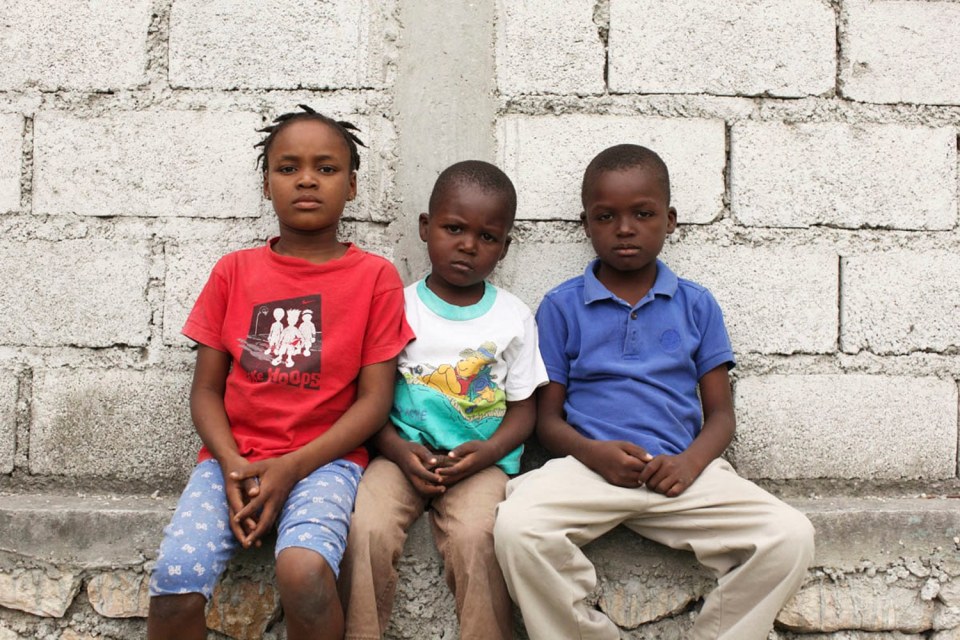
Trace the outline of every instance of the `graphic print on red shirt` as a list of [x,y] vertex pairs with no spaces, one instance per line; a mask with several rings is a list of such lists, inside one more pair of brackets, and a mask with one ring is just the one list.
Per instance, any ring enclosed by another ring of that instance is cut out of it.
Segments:
[[321,295],[314,295],[272,301],[256,305],[252,311],[247,338],[240,341],[241,351],[240,364],[251,381],[281,384],[316,390],[320,388],[321,338]]

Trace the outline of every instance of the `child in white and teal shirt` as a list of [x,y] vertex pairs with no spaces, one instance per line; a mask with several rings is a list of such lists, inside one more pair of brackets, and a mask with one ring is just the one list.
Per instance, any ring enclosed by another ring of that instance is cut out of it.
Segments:
[[503,172],[486,162],[470,161],[454,165],[440,174],[430,199],[429,213],[420,216],[420,236],[427,244],[432,266],[430,276],[404,289],[406,319],[417,337],[401,351],[391,421],[373,438],[382,453],[371,462],[359,486],[340,582],[345,608],[347,640],[381,638],[387,629],[397,583],[396,564],[402,552],[407,530],[424,511],[429,511],[437,547],[443,558],[447,582],[455,598],[462,640],[505,640],[514,638],[512,604],[495,557],[492,533],[496,507],[504,498],[508,474],[518,474],[523,442],[532,432],[535,421],[534,390],[547,382],[547,373],[540,354],[534,317],[523,301],[485,281],[508,248],[517,199],[512,183]]
[[[539,354],[535,321],[527,306],[515,296],[488,283],[482,299],[476,305],[461,307],[448,304],[428,289],[424,279],[404,289],[407,322],[419,339],[410,343],[401,354],[398,366],[399,373],[391,419],[402,438],[425,445],[435,452],[452,451],[467,441],[488,439],[498,427],[507,409],[507,400],[528,398],[544,380],[544,368]],[[518,474],[522,449],[522,444],[495,463],[507,474]]]

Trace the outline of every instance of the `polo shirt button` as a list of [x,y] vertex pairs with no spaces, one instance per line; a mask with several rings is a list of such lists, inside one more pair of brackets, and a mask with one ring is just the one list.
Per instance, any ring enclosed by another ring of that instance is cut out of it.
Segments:
[[630,318],[633,320],[636,320],[638,316],[637,312],[635,311],[634,311],[630,314]]

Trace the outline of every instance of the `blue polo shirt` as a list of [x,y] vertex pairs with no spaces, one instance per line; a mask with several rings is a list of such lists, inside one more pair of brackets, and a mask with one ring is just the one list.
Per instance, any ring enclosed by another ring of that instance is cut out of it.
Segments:
[[552,289],[543,299],[536,315],[540,337],[540,347],[550,380],[566,386],[566,420],[586,437],[601,440],[626,440],[641,446],[653,455],[681,453],[700,432],[703,420],[698,391],[699,379],[720,364],[734,367],[734,356],[719,305],[706,288],[678,277],[659,260],[655,283],[645,297],[632,307],[601,284],[594,273],[599,261],[593,260],[583,274]]

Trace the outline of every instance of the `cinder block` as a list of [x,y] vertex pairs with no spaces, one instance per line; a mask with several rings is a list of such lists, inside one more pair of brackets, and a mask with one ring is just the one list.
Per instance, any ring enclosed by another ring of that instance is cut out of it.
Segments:
[[35,164],[33,212],[39,214],[73,214],[97,216],[119,216],[250,217],[259,215],[261,180],[254,166],[256,155],[253,145],[259,138],[260,118],[251,113],[217,112],[160,111],[156,112],[121,112],[95,118],[83,118],[61,112],[42,112],[36,117],[34,130]]
[[[360,221],[392,222],[396,215],[396,203],[392,192],[395,186],[396,142],[396,132],[392,122],[385,117],[357,115],[353,113],[331,114],[351,122],[361,129],[360,137],[368,147],[359,149],[361,162],[361,166],[357,176],[357,198],[346,205],[342,216]],[[270,214],[274,215],[271,207]]]
[[954,2],[926,2],[904,1],[869,2],[864,0],[849,0],[841,4],[847,17],[841,39],[843,65],[840,71],[841,91],[845,97],[868,102],[934,104],[960,104],[960,46],[960,5]]
[[960,258],[955,252],[939,251],[922,252],[906,251],[889,251],[872,255],[851,256],[845,259],[842,269],[842,316],[841,345],[844,352],[866,350],[881,354],[901,354],[916,351],[953,351],[960,346],[960,290],[957,286],[957,274],[960,270]]
[[566,242],[554,244],[540,243],[514,243],[505,259],[498,266],[493,275],[493,280],[497,286],[504,288],[517,296],[535,312],[546,292],[568,279],[582,274],[589,261],[596,256],[586,237],[579,243]]
[[834,90],[836,65],[835,16],[828,4],[819,0],[728,0],[722,3],[711,0],[612,0],[610,5],[609,72],[611,90],[615,92],[668,93],[705,93],[721,95],[768,95],[790,97],[822,94]]
[[190,373],[186,371],[60,368],[36,371],[34,380],[29,463],[30,472],[34,474],[133,480],[160,487],[184,480],[192,467],[200,444],[191,424],[188,405]]
[[674,205],[681,223],[707,223],[713,221],[723,208],[725,154],[725,130],[723,120],[655,118],[651,117],[577,115],[559,116],[506,116],[499,121],[497,130],[499,164],[515,183],[519,196],[518,217],[524,219],[552,219],[577,220],[582,209],[580,195],[583,172],[590,160],[603,149],[616,144],[633,143],[647,146],[662,156],[670,171]]
[[198,88],[325,89],[379,87],[384,85],[385,50],[384,16],[389,15],[390,7],[372,0],[340,0],[333,2],[318,0],[267,0],[253,3],[242,0],[175,1],[171,12],[170,43],[170,82],[177,87]]
[[[386,232],[384,226],[371,221],[357,220],[341,223],[338,236],[341,242],[352,242],[364,251],[378,255],[398,265],[402,259],[417,257],[413,256],[402,255],[396,241],[396,237],[391,233]],[[400,223],[405,226],[405,231],[415,230],[417,226],[417,219],[411,216]],[[416,238],[417,250],[426,253],[426,245]]]
[[117,345],[145,346],[148,342],[151,311],[145,294],[149,277],[149,247],[140,242],[96,240],[66,240],[55,242],[30,240],[19,242],[5,242],[0,248],[0,270],[4,275],[4,286],[0,288],[0,313],[7,319],[0,327],[0,343],[9,345],[105,347]]
[[20,188],[23,138],[23,118],[17,114],[0,114],[0,214],[19,210],[21,192]]
[[594,2],[583,0],[554,0],[548,3],[529,0],[498,2],[497,39],[497,80],[500,91],[505,94],[543,93],[580,95],[602,93],[605,89],[604,71],[605,53],[597,25],[593,23]]
[[185,345],[193,343],[180,333],[189,313],[207,280],[213,267],[220,258],[230,252],[244,247],[237,243],[212,244],[197,242],[168,246],[165,252],[166,262],[163,338],[165,344],[178,344]]
[[18,378],[14,372],[6,370],[0,370],[0,474],[6,474],[11,473],[14,467],[14,459],[16,448],[17,425],[16,420],[16,408],[18,389]]
[[133,88],[144,83],[147,60],[147,35],[152,13],[152,3],[148,0],[99,0],[95,2],[64,2],[57,0],[5,0],[0,6],[0,26],[3,36],[3,45],[0,49],[0,91],[36,88],[47,91],[62,89],[96,91]]
[[811,248],[773,247],[724,247],[679,242],[667,244],[663,260],[680,276],[701,284],[709,289],[721,306],[734,349],[737,353],[750,352],[785,354],[798,353],[831,353],[837,350],[838,324],[838,279],[839,257],[833,251]]
[[747,226],[802,227],[825,225],[853,228],[871,227],[918,230],[944,230],[953,228],[957,222],[956,134],[953,129],[892,125],[825,123],[795,124],[747,122],[733,126],[731,149],[731,204],[735,218]]
[[929,480],[955,477],[957,465],[957,386],[954,381],[930,377],[907,377],[851,374],[847,375],[774,375],[745,377],[737,381],[735,393],[739,429],[734,448],[737,469],[746,477],[780,479],[794,478],[889,479],[920,478]]

